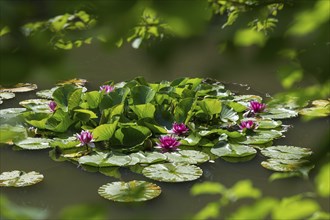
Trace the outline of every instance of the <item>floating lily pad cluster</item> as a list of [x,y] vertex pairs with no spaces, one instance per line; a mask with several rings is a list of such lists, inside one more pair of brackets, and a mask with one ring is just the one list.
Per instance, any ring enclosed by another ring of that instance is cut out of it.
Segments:
[[[271,158],[261,164],[264,168],[287,172],[296,170],[288,169],[279,169],[278,163],[287,162],[281,167],[287,167],[293,163],[298,166],[311,152],[302,148],[279,146],[272,146],[273,140],[283,137],[286,128],[280,120],[297,116],[297,111],[281,107],[268,107],[260,96],[234,93],[227,89],[224,84],[212,79],[190,78],[183,78],[172,81],[164,81],[157,83],[148,83],[142,78],[137,78],[130,81],[116,83],[109,81],[100,86],[98,91],[88,91],[84,86],[85,81],[64,83],[48,90],[43,90],[36,93],[38,97],[20,102],[21,108],[10,108],[0,110],[1,125],[1,143],[14,144],[18,149],[36,150],[49,148],[51,157],[56,160],[67,160],[78,164],[87,169],[92,167],[104,174],[118,176],[118,172],[111,172],[120,167],[129,167],[133,172],[138,172],[151,179],[168,182],[178,182],[195,180],[201,176],[203,172],[197,165],[220,158],[230,162],[241,162],[251,160],[261,148],[261,154]],[[112,186],[102,187],[101,192],[110,190]]]

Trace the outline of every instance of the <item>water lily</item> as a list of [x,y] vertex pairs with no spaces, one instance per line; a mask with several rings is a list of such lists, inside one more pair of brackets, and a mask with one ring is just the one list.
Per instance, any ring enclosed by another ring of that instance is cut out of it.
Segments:
[[253,122],[255,121],[249,120],[245,121],[241,121],[240,125],[239,126],[241,130],[252,130],[256,128],[256,123]]
[[100,87],[100,91],[102,92],[109,93],[113,91],[114,89],[114,87],[110,85],[103,85],[101,86]]
[[77,134],[77,139],[81,142],[80,145],[81,146],[88,145],[88,146],[93,148],[94,147],[95,147],[94,143],[92,143],[93,139],[93,136],[91,132],[87,131],[81,131],[81,133],[79,134]]
[[262,103],[260,103],[257,101],[251,101],[250,104],[249,108],[251,112],[256,113],[258,113],[263,112],[266,107],[266,104]]
[[189,129],[188,129],[184,123],[175,123],[177,122],[173,123],[172,130],[171,128],[170,133],[173,133],[177,135],[182,135],[188,132]]
[[161,150],[164,152],[173,151],[177,150],[177,148],[181,143],[175,138],[171,136],[163,136],[158,140],[161,142],[157,143],[157,148],[163,149]]
[[51,111],[54,112],[55,112],[55,110],[57,106],[56,102],[55,101],[51,101],[48,105]]

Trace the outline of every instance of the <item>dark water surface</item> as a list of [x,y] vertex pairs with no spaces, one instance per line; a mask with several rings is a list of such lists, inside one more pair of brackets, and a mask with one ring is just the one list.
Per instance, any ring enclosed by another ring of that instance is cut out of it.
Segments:
[[[214,163],[207,163],[200,165],[204,172],[203,177],[195,181],[183,183],[166,183],[150,180],[140,175],[133,173],[126,168],[122,168],[122,180],[126,181],[135,180],[144,180],[155,183],[162,188],[162,193],[158,198],[142,203],[132,204],[118,203],[106,200],[98,195],[97,190],[101,185],[118,180],[98,173],[87,172],[69,162],[55,162],[48,155],[49,150],[33,151],[14,151],[11,146],[0,146],[0,171],[22,170],[27,171],[38,171],[46,177],[42,182],[33,186],[21,188],[1,188],[1,194],[6,196],[13,202],[21,206],[32,206],[50,211],[50,219],[57,219],[60,210],[71,205],[82,204],[90,204],[104,206],[109,214],[109,219],[180,219],[187,218],[201,209],[205,204],[218,198],[213,196],[199,196],[195,197],[190,195],[190,189],[193,184],[208,181],[215,181],[230,187],[238,181],[244,179],[251,179],[256,187],[260,188],[264,196],[272,196],[280,198],[304,192],[315,192],[313,181],[294,178],[269,182],[268,178],[273,172],[263,168],[260,164],[265,158],[258,154],[253,160],[242,163],[228,163],[221,159],[217,159]],[[329,136],[329,118],[306,122],[296,119],[291,119],[283,122],[294,126],[285,133],[286,137],[275,141],[273,145],[289,145],[312,148],[317,153],[320,147]],[[23,94],[18,94],[14,100],[6,100],[0,108],[17,107],[19,100],[34,98],[34,92]],[[327,199],[319,200],[323,209],[329,211],[330,204]],[[227,213],[234,209],[238,204],[221,211]],[[249,90],[249,95],[257,92]],[[313,178],[316,169],[310,174]],[[248,201],[243,200],[240,205]]]

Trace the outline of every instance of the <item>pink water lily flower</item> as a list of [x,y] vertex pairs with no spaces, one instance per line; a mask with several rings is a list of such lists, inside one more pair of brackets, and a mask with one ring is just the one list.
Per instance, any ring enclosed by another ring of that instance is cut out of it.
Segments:
[[54,112],[55,112],[57,105],[55,101],[51,101],[48,105],[51,111]]
[[101,86],[100,87],[100,91],[103,92],[108,93],[112,92],[115,88],[113,86],[109,85],[103,85]]
[[157,148],[159,148],[163,151],[161,152],[176,151],[178,147],[181,143],[175,138],[171,136],[163,136],[158,140],[161,142],[157,143]]
[[255,121],[250,120],[246,120],[248,121],[241,121],[241,122],[239,126],[242,131],[247,130],[252,130],[256,128],[257,124],[255,123],[253,122]]
[[93,136],[91,132],[87,131],[81,131],[81,133],[79,134],[77,134],[77,138],[80,142],[80,146],[88,145],[88,146],[93,148],[94,147],[95,147],[94,143],[92,143],[93,141]]
[[260,103],[257,101],[251,101],[250,104],[249,108],[251,112],[255,113],[259,113],[264,111],[266,107],[266,104],[262,103]]
[[175,123],[177,122],[173,123],[172,130],[171,128],[170,133],[173,133],[177,135],[182,135],[188,132],[189,129],[188,129],[184,123]]

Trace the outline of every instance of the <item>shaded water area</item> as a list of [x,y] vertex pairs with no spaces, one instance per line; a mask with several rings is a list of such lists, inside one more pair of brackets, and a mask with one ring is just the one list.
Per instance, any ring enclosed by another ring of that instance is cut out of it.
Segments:
[[[251,161],[239,163],[230,163],[218,158],[213,164],[209,162],[198,166],[203,169],[203,176],[199,179],[191,182],[179,183],[167,183],[150,180],[141,175],[132,172],[126,168],[121,168],[122,181],[139,180],[144,180],[155,183],[162,188],[162,194],[153,200],[141,203],[118,203],[106,200],[98,195],[97,190],[101,185],[118,180],[98,173],[87,172],[73,164],[69,162],[55,162],[49,156],[49,150],[33,151],[14,151],[11,146],[0,146],[1,162],[0,172],[13,170],[36,171],[42,173],[45,177],[44,181],[36,185],[22,188],[1,188],[1,194],[6,196],[17,205],[37,207],[49,211],[51,219],[56,219],[62,209],[71,205],[82,204],[98,205],[107,208],[109,219],[184,219],[196,213],[209,202],[219,198],[214,196],[199,196],[195,197],[190,194],[190,189],[193,184],[208,181],[220,182],[229,188],[241,179],[251,179],[254,185],[262,190],[264,196],[271,196],[280,198],[306,192],[315,192],[314,183],[310,180],[304,180],[300,177],[269,182],[268,178],[273,172],[263,168],[260,164],[265,158],[259,154]],[[293,126],[285,133],[286,137],[274,141],[274,145],[289,145],[312,148],[315,153],[319,152],[319,148],[325,142],[329,132],[329,118],[316,120],[308,122],[304,122],[297,118],[284,121],[284,124],[289,124]],[[18,94],[14,100],[7,100],[0,108],[18,107],[17,103],[22,100],[34,98],[35,91],[24,94]],[[240,87],[231,83],[231,90],[239,89],[248,94],[263,95],[247,87]],[[250,200],[243,200],[225,209],[221,213],[229,213],[234,210],[240,205],[251,202]],[[320,199],[319,202],[324,210],[329,211],[330,205],[328,199]],[[103,82],[93,82],[89,87],[95,88]],[[315,173],[315,168],[310,175],[312,180]]]

